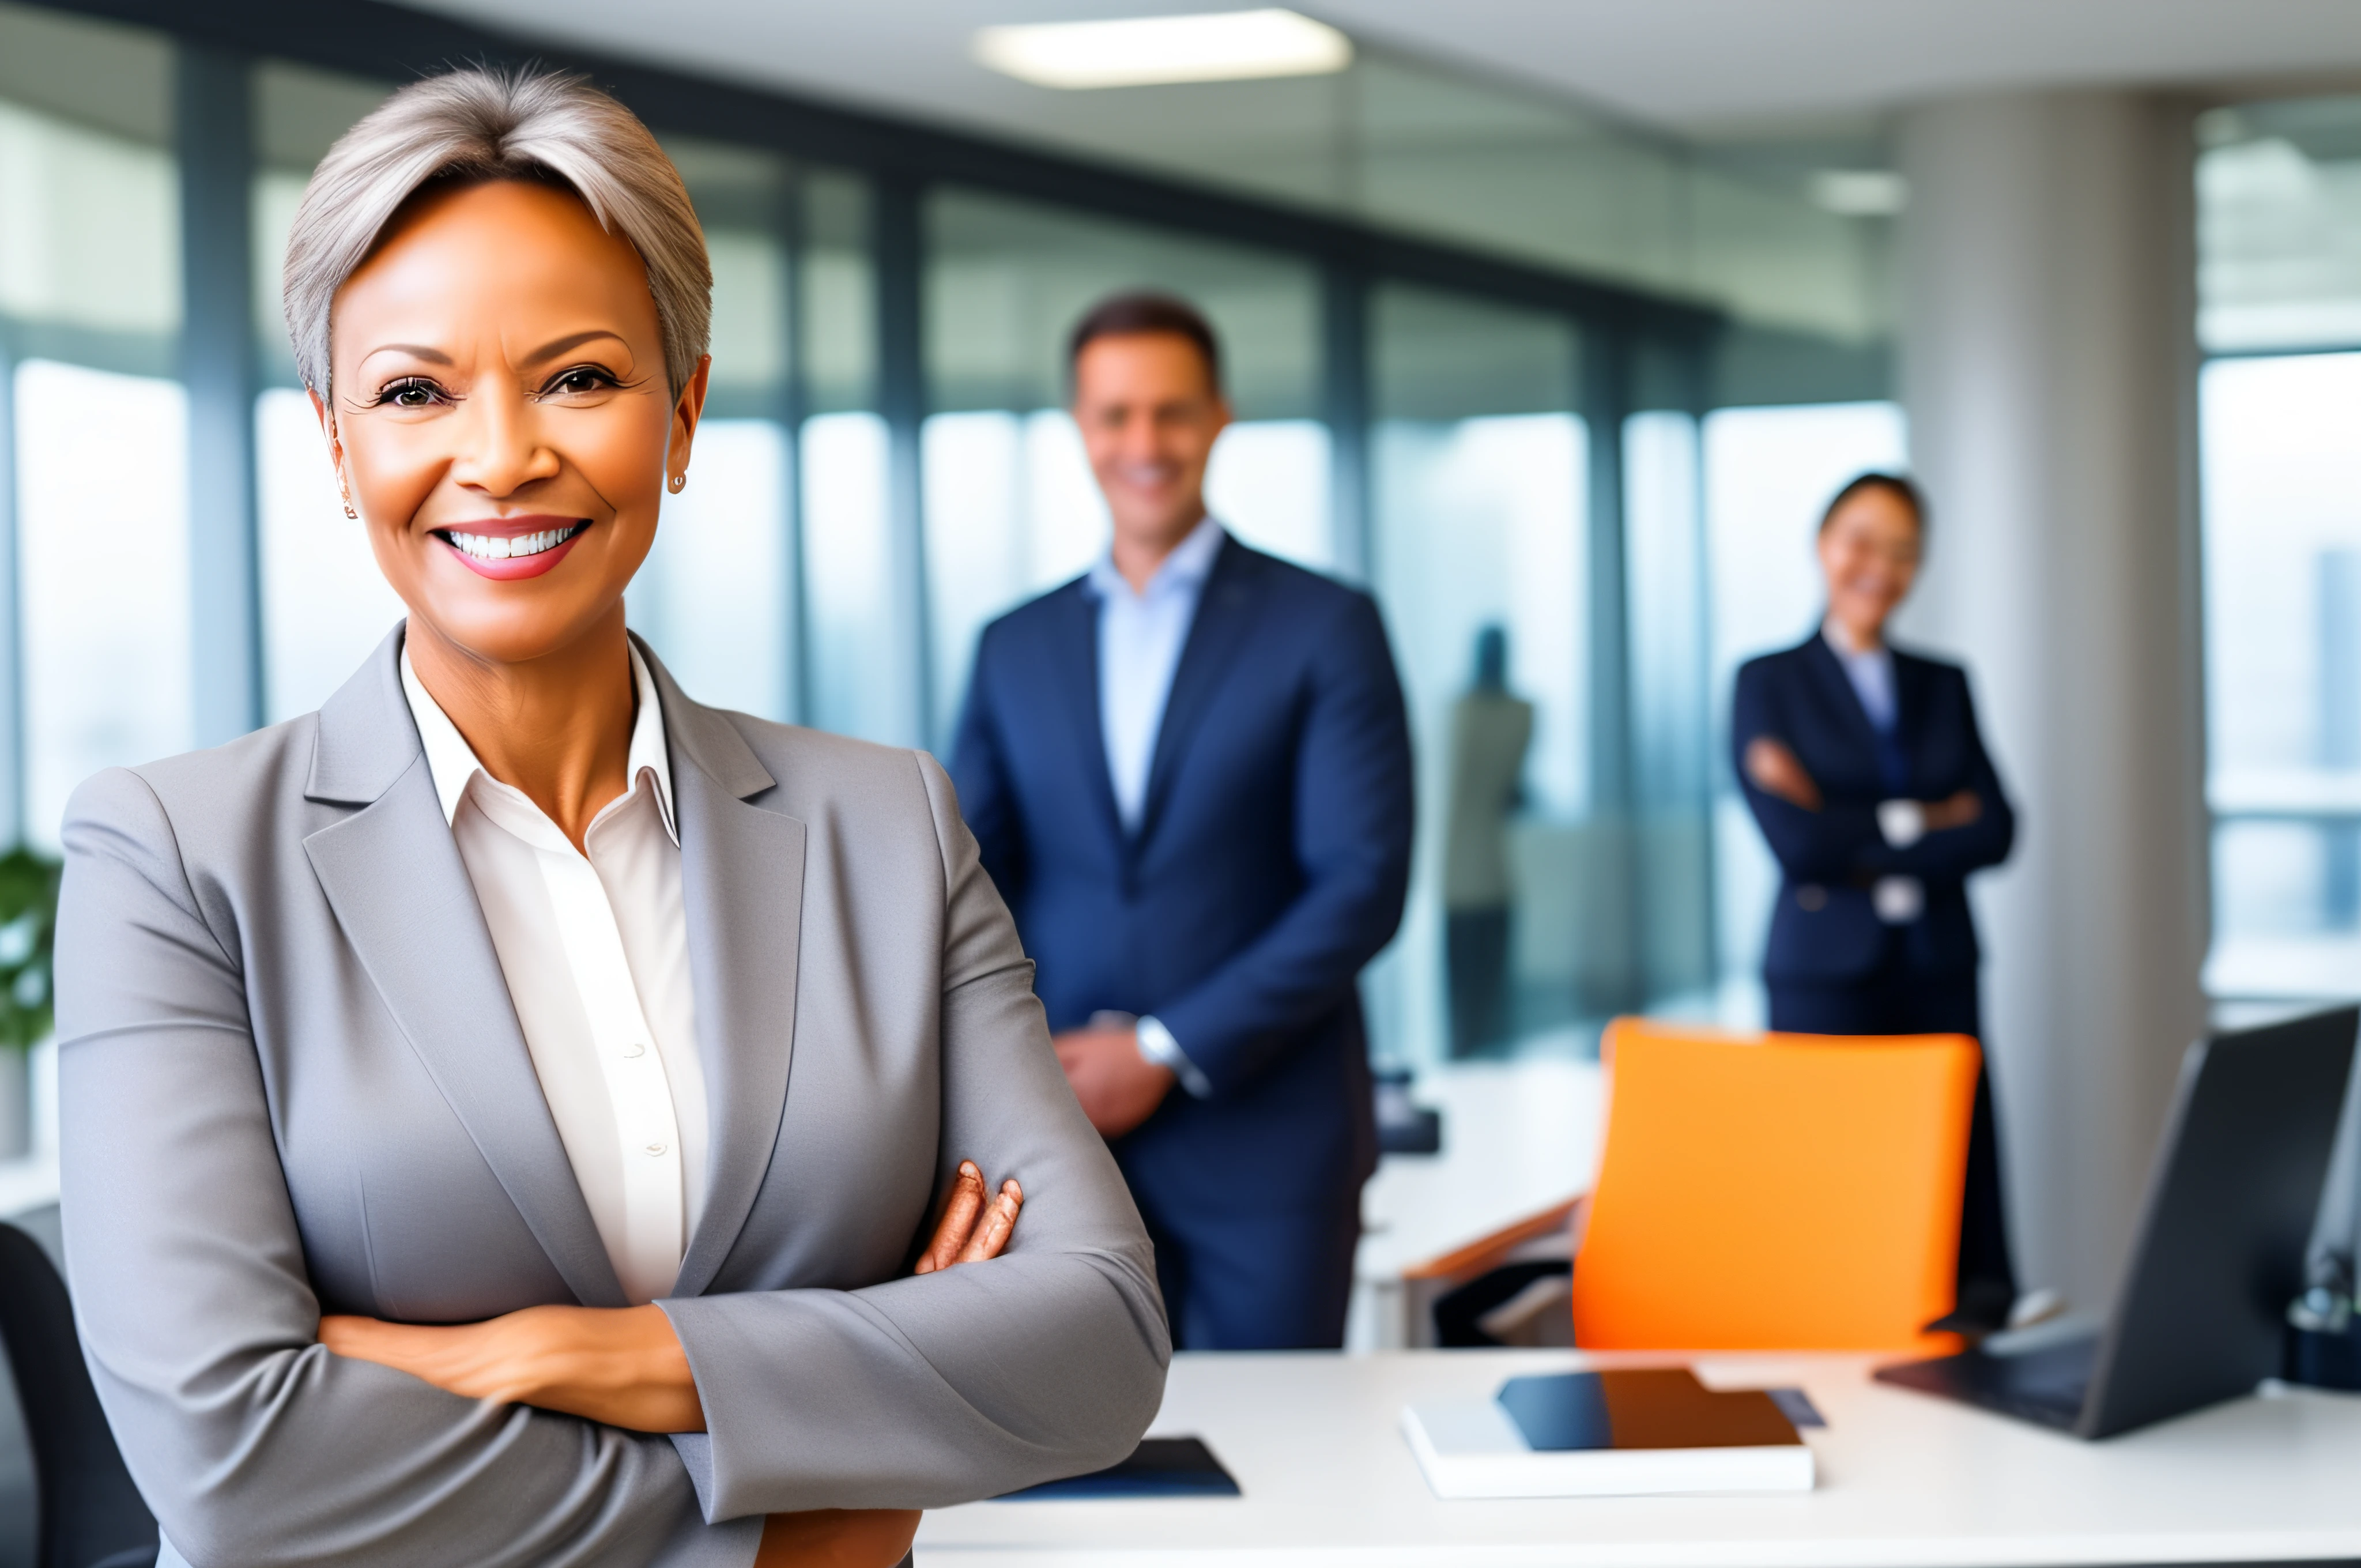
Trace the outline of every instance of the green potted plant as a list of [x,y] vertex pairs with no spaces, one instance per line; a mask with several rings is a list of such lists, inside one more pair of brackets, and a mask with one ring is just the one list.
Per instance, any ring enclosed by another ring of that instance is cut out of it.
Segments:
[[28,1152],[32,1131],[28,1058],[32,1047],[51,1035],[54,1016],[51,969],[61,864],[21,844],[0,855],[0,1158],[18,1157]]

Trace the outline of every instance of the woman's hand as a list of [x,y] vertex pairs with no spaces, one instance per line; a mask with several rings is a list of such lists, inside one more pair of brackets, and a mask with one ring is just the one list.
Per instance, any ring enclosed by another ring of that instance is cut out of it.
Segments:
[[531,1405],[639,1431],[664,1433],[705,1431],[705,1420],[687,1358],[664,1311],[653,1305],[626,1309],[594,1309],[554,1305],[529,1308],[471,1325],[412,1325],[357,1316],[324,1316],[320,1322],[319,1342],[333,1353],[402,1370],[461,1398]]
[[[529,1308],[471,1325],[412,1325],[346,1314],[322,1317],[318,1342],[333,1354],[377,1363],[409,1374],[462,1398],[530,1405],[632,1431],[665,1433],[706,1431],[704,1413],[687,1358],[664,1312],[653,1305],[620,1310],[555,1306]],[[823,1509],[768,1516],[755,1568],[893,1568],[907,1552],[921,1516],[917,1509]],[[934,1235],[913,1272],[922,1274],[998,1256],[1011,1237],[1024,1200],[1020,1185],[1011,1178],[987,1204],[983,1174],[972,1161],[963,1161]]]
[[[635,1431],[658,1433],[704,1431],[705,1420],[688,1359],[665,1314],[656,1306],[600,1310],[556,1305],[529,1308],[470,1325],[414,1325],[349,1315],[323,1316],[318,1341],[332,1353],[401,1370],[462,1398],[531,1405]],[[1022,1202],[1021,1187],[1012,1179],[987,1206],[983,1174],[972,1161],[961,1163],[950,1200],[917,1273],[998,1256],[1013,1232]]]
[[[753,1568],[892,1568],[906,1555],[922,1515],[918,1509],[823,1509],[769,1515]],[[1012,1233],[1022,1203],[1022,1189],[1013,1178],[1004,1182],[1000,1194],[987,1204],[983,1174],[972,1161],[962,1161],[935,1234],[913,1270],[921,1276],[962,1263],[980,1262],[1000,1255]]]
[[1974,790],[1964,788],[1943,800],[1925,803],[1922,809],[1925,829],[1930,832],[1970,826],[1980,818],[1982,812],[1981,798]]
[[1761,790],[1807,811],[1820,810],[1824,800],[1816,783],[1785,743],[1766,735],[1750,741],[1743,753],[1744,768],[1750,780]]
[[983,1261],[999,1255],[1012,1234],[1023,1202],[1022,1188],[1013,1178],[1004,1181],[1000,1194],[986,1206],[984,1176],[972,1161],[962,1161],[934,1236],[912,1270],[922,1276],[958,1264]]

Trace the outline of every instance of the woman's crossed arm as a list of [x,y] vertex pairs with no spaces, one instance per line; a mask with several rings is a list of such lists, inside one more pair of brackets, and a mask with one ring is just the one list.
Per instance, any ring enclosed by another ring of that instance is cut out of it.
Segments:
[[[407,1325],[361,1316],[330,1315],[320,1320],[319,1342],[333,1353],[401,1370],[460,1397],[533,1406],[634,1431],[660,1433],[703,1431],[706,1422],[687,1356],[663,1310],[652,1305],[624,1309],[538,1306],[465,1325]],[[828,1509],[769,1516],[756,1567],[891,1564],[906,1553],[920,1516],[917,1509]],[[987,1202],[983,1174],[972,1161],[963,1161],[934,1234],[914,1268],[917,1275],[993,1258],[1005,1247],[1022,1207],[1023,1190],[1012,1179]]]

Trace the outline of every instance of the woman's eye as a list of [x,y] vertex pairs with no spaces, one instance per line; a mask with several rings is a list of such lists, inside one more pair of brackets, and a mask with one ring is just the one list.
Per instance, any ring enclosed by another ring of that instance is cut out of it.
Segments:
[[612,384],[611,379],[605,372],[593,367],[579,367],[562,373],[549,384],[548,392],[557,395],[582,394],[601,390]]
[[380,404],[407,409],[420,409],[429,407],[439,400],[439,390],[433,383],[422,380],[405,380],[390,384],[381,390],[378,400]]

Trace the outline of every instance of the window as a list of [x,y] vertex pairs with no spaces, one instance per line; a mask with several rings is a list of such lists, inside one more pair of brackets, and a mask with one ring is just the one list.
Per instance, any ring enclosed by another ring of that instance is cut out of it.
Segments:
[[187,406],[179,383],[34,359],[16,367],[15,377],[18,463],[18,585],[23,597],[27,830],[34,842],[54,848],[63,807],[75,784],[104,767],[144,762],[190,749],[189,570],[185,503]]
[[919,717],[911,710],[911,652],[897,620],[896,581],[902,573],[890,509],[891,435],[881,410],[878,302],[872,193],[864,182],[830,175],[812,181],[806,192],[806,261],[797,293],[806,338],[802,353],[809,411],[799,439],[803,568],[809,620],[807,704],[802,722],[891,743],[908,744],[919,737]]
[[19,668],[8,673],[21,751],[8,773],[7,826],[38,844],[53,848],[65,799],[89,773],[185,749],[191,744],[189,558],[186,541],[187,404],[174,373],[181,318],[179,192],[169,130],[170,54],[160,39],[136,30],[0,6],[0,391],[14,467],[8,496]]
[[251,73],[255,168],[250,183],[255,356],[262,381],[255,401],[256,521],[259,577],[264,716],[271,723],[317,709],[357,671],[407,611],[379,572],[363,524],[345,516],[324,433],[294,367],[280,296],[280,268],[298,203],[314,165],[344,130],[382,101],[391,85],[274,60],[260,62]]
[[676,137],[665,141],[704,225],[714,278],[709,387],[683,492],[664,497],[656,541],[630,592],[630,619],[687,693],[699,701],[781,721],[796,716],[798,628],[796,608],[791,427],[794,417],[795,287],[792,235],[801,184],[785,159],[751,149]]
[[2207,974],[2209,991],[2224,997],[2343,996],[2361,982],[2361,353],[2215,360],[2201,375],[2210,741],[2209,795],[2217,823],[2213,844],[2215,939]]
[[1430,291],[1388,286],[1372,302],[1374,576],[1403,678],[1416,753],[1419,818],[1411,896],[1402,932],[1367,982],[1381,1052],[1424,1058],[1430,1040],[1454,1055],[1494,1054],[1556,1034],[1567,1041],[1587,1012],[1586,981],[1622,960],[1622,911],[1598,907],[1590,872],[1603,842],[1591,817],[1586,654],[1588,425],[1576,409],[1579,339],[1570,322]]
[[2238,104],[2200,120],[2198,333],[2212,358],[2200,373],[2199,412],[2210,802],[2213,813],[2213,944],[2204,976],[2209,993],[2224,1002],[2343,997],[2361,992],[2361,96]]

